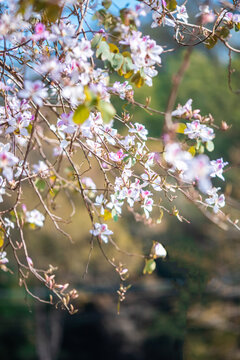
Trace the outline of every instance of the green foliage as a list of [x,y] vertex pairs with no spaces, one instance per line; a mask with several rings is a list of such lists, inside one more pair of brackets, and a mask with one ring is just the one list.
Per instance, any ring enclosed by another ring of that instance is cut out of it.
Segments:
[[41,13],[43,15],[43,19],[46,23],[50,22],[54,22],[59,18],[61,14],[62,8],[60,5],[59,1],[50,2],[49,0],[19,0],[19,10],[21,13],[25,13],[28,8],[31,7],[33,8],[33,11]]
[[46,182],[42,179],[37,179],[35,183],[36,186],[39,191],[43,192],[45,190],[46,186]]
[[[97,47],[96,54],[97,57],[106,62],[106,65],[109,66],[110,70],[117,71],[120,76],[124,76],[126,78],[130,78],[133,74],[133,64],[130,53],[125,51],[121,54],[118,47],[115,44],[111,43],[108,44],[102,37],[101,35],[97,34],[92,41],[92,48]],[[137,84],[139,83],[133,75],[132,80]],[[138,73],[137,78],[141,80],[142,79],[140,73]]]
[[145,261],[145,265],[143,270],[143,274],[152,274],[153,272],[156,268],[156,263],[154,259],[146,259]]
[[108,122],[113,118],[116,113],[116,111],[112,104],[108,102],[101,100],[100,101],[100,96],[97,96],[91,92],[88,88],[89,87],[85,87],[84,92],[86,97],[84,103],[79,105],[75,111],[73,117],[73,122],[79,125],[85,122],[88,118],[90,114],[90,112],[94,110],[94,109],[99,110],[101,114],[104,121]]
[[118,53],[119,54],[113,54],[111,59],[110,61],[112,68],[116,71],[117,71],[122,67],[124,60],[124,59],[123,55]]
[[110,30],[114,28],[117,23],[117,18],[109,12],[104,8],[102,9],[101,9],[94,14],[93,19],[94,20],[98,19],[99,23],[103,25],[104,26],[106,30]]
[[112,1],[110,0],[105,0],[103,1],[102,2],[102,6],[106,8],[104,9],[109,9],[112,4]]
[[114,116],[116,113],[116,111],[112,104],[108,102],[104,101],[100,101],[98,106],[98,110],[101,112],[102,117],[105,122],[109,122]]
[[207,48],[210,49],[211,49],[216,45],[218,41],[218,37],[216,35],[212,35],[214,36],[211,36],[207,39],[205,43]]
[[99,45],[99,44],[101,41],[103,36],[100,34],[96,34],[93,38],[91,42],[92,49],[93,48],[94,48]]
[[219,38],[226,39],[229,35],[230,31],[228,27],[227,26],[224,26],[220,27],[216,30],[214,35],[210,36],[206,41],[205,43],[207,48],[210,49],[212,49],[217,43],[219,39]]
[[206,144],[206,149],[210,152],[212,152],[214,149],[214,143],[212,141],[208,141]]
[[110,60],[112,56],[110,50],[108,43],[105,41],[101,41],[96,51],[96,56],[102,58],[100,59],[104,61],[106,60]]

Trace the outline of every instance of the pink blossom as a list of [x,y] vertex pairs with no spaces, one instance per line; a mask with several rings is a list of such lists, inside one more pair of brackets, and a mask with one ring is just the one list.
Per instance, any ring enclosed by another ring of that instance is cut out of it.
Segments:
[[224,162],[223,159],[224,158],[220,158],[216,160],[212,160],[211,163],[212,167],[212,171],[210,175],[212,177],[218,177],[224,181],[225,180],[223,176],[223,171],[224,167],[228,164],[228,162]]
[[129,129],[129,133],[134,133],[136,134],[144,140],[147,140],[148,131],[145,127],[145,126],[139,123],[134,123],[133,127]]
[[120,162],[127,156],[129,155],[125,154],[124,153],[122,149],[121,149],[116,153],[111,152],[109,153],[109,157],[112,161],[116,162]]
[[191,139],[195,139],[199,138],[204,142],[206,142],[214,139],[215,135],[213,129],[206,126],[207,125],[201,124],[199,120],[195,120],[190,123],[186,123],[187,127],[184,131],[184,134],[189,135],[187,136]]
[[49,37],[49,33],[46,29],[45,25],[41,23],[37,23],[39,24],[36,24],[34,34],[32,36],[32,40],[36,41],[43,40],[47,39]]

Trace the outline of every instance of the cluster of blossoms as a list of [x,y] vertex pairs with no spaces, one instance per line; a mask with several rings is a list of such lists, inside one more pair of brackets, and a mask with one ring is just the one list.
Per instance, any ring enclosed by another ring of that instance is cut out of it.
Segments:
[[123,83],[118,82],[120,81],[115,81],[113,85],[111,90],[117,95],[119,95],[120,99],[124,100],[125,99],[132,98],[134,93],[132,86],[126,81]]
[[[186,6],[184,4],[180,5],[176,5],[174,10],[170,12],[168,8],[168,2],[164,0],[159,1],[157,0],[153,1],[149,0],[148,5],[154,10],[152,16],[153,22],[150,27],[155,28],[161,26],[159,25],[164,25],[172,27],[176,27],[179,23],[188,24],[189,17]],[[195,15],[198,20],[202,25],[212,23],[216,18],[214,13],[207,4],[203,4],[199,6],[199,13]]]
[[[144,16],[153,8],[153,28],[163,23],[175,27],[177,22],[188,24],[188,16],[185,5],[177,5],[175,11],[169,11],[167,1],[149,1],[149,6],[140,2],[134,9],[124,9],[119,16],[112,14],[110,24],[105,9],[100,9],[95,15],[102,28],[95,32],[85,32],[83,28],[88,2],[68,2],[69,7],[63,7],[63,16],[55,22],[44,22],[40,15],[32,11],[20,13],[14,1],[10,1],[8,8],[3,5],[3,12],[0,16],[0,51],[4,56],[0,63],[2,70],[0,85],[1,104],[0,109],[0,203],[8,194],[10,199],[1,215],[8,213],[12,220],[0,217],[5,236],[4,244],[0,249],[0,266],[8,262],[5,250],[6,245],[12,243],[10,230],[15,226],[21,234],[21,244],[17,243],[15,250],[25,249],[25,262],[19,261],[19,267],[24,263],[32,271],[34,262],[29,258],[23,234],[26,228],[34,230],[44,227],[46,218],[50,219],[57,230],[69,237],[59,225],[63,219],[57,215],[57,208],[51,206],[59,193],[67,194],[71,204],[78,204],[78,200],[82,198],[92,224],[90,234],[97,239],[100,247],[114,236],[105,221],[117,221],[127,209],[138,219],[153,225],[159,223],[159,212],[177,216],[179,220],[183,219],[171,204],[179,192],[184,193],[189,198],[190,188],[199,194],[191,200],[197,204],[206,196],[202,206],[212,208],[216,215],[225,204],[224,194],[218,194],[219,188],[213,187],[212,180],[217,177],[224,180],[223,171],[227,163],[221,158],[212,161],[203,151],[211,149],[215,134],[212,126],[212,118],[201,116],[200,110],[193,110],[191,98],[184,106],[179,105],[170,115],[175,121],[182,120],[184,141],[178,138],[177,123],[170,129],[166,127],[163,141],[158,140],[163,150],[159,152],[150,151],[148,144],[148,130],[144,125],[132,118],[127,111],[118,116],[111,99],[116,97],[130,104],[139,105],[135,100],[134,86],[152,86],[152,78],[158,74],[156,67],[160,65],[163,48],[147,35],[143,35],[138,29],[141,23],[140,16]],[[38,273],[38,278],[61,298],[67,286],[54,284],[54,275],[45,274],[45,280]],[[38,209],[28,210],[21,200],[26,188],[31,189],[38,202]],[[160,243],[155,243],[150,256],[152,262],[156,257],[166,257],[166,251]],[[200,16],[212,15],[209,8],[202,6]],[[94,179],[90,174],[94,167],[95,171]],[[143,108],[149,109],[147,105],[139,104]],[[76,296],[70,293],[70,298]]]
[[234,25],[239,26],[240,22],[240,14],[233,13],[231,12],[227,12],[224,16],[223,20],[227,21],[226,22],[234,24]]
[[218,195],[217,193],[220,189],[221,188],[217,188],[213,187],[212,189],[207,192],[209,196],[210,197],[206,199],[206,203],[211,205],[213,206],[213,210],[216,214],[219,210],[219,208],[221,208],[225,206],[225,198],[224,194]]
[[142,33],[138,31],[132,31],[131,33],[124,37],[124,39],[120,41],[121,44],[130,46],[131,55],[133,62],[133,69],[136,74],[139,70],[145,81],[148,86],[152,86],[152,77],[156,76],[158,72],[155,68],[155,64],[161,65],[161,60],[160,56],[163,51],[162,47],[156,44],[156,41],[152,40],[149,36],[142,36]]
[[154,10],[152,17],[153,18],[153,22],[151,25],[152,28],[158,27],[162,24],[168,26],[176,27],[175,26],[174,15],[176,15],[176,19],[177,19],[184,22],[184,23],[188,23],[188,15],[187,10],[185,5],[177,6],[175,11],[170,13],[169,16],[164,16],[166,10],[168,12],[167,8],[167,4],[165,0],[158,2],[157,0],[155,4],[151,2],[151,6],[153,6]]
[[179,104],[176,110],[172,111],[172,116],[181,117],[185,118],[186,119],[190,119],[192,118],[197,119],[199,116],[200,110],[198,109],[192,109],[192,99],[189,99],[186,103],[186,104],[182,106],[182,105]]
[[[171,171],[177,171],[180,178],[184,181],[191,183],[196,182],[201,192],[209,195],[216,194],[214,189],[217,189],[212,186],[211,178],[217,177],[224,181],[223,171],[228,162],[224,162],[222,157],[216,160],[210,160],[206,154],[192,155],[191,151],[183,150],[181,144],[176,142],[168,142],[165,147],[165,159],[171,166]],[[201,122],[205,120],[200,114],[200,110],[192,110],[192,98],[183,106],[179,105],[177,110],[173,111],[171,115],[187,119],[193,119],[191,122],[187,122],[183,132],[188,138],[197,142],[196,147],[199,150],[199,142],[206,143],[212,142],[215,137],[214,130]],[[225,206],[225,199],[223,194],[219,197],[221,206],[213,206],[214,212],[217,213],[220,207]],[[215,203],[208,200],[205,202],[211,206]],[[221,189],[218,187],[217,191]]]
[[201,124],[199,120],[195,120],[190,123],[188,123],[186,124],[187,128],[184,130],[184,134],[185,134],[191,139],[195,139],[200,138],[203,142],[207,142],[213,140],[215,136],[214,131],[213,129],[203,124]]

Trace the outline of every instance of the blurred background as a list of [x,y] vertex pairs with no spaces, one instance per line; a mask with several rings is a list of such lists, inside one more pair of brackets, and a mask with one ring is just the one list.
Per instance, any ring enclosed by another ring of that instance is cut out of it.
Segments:
[[[135,221],[130,213],[111,227],[117,235],[116,242],[127,251],[149,253],[153,240],[161,242],[169,252],[166,260],[157,259],[157,270],[151,275],[142,275],[144,262],[140,259],[119,254],[106,245],[109,256],[118,257],[129,268],[131,276],[128,281],[132,286],[128,292],[117,316],[117,290],[120,284],[117,275],[103,258],[99,250],[94,248],[87,275],[83,277],[89,254],[89,224],[85,210],[79,205],[72,223],[68,227],[73,235],[74,245],[62,237],[50,226],[42,232],[34,231],[27,232],[27,241],[36,266],[58,266],[57,279],[60,283],[68,282],[79,291],[80,295],[76,302],[79,312],[72,316],[63,311],[36,302],[19,287],[16,274],[0,272],[0,358],[11,360],[51,360],[84,359],[148,360],[153,358],[164,360],[240,360],[240,235],[232,228],[221,229],[212,223],[187,201],[180,199],[182,215],[191,220],[191,224],[180,223],[175,217],[166,216],[158,226],[150,227]],[[239,96],[230,91],[228,85],[228,57],[224,48],[218,45],[209,51],[203,45],[195,48],[191,56],[191,63],[180,86],[176,104],[185,104],[189,98],[193,98],[193,109],[201,109],[201,114],[212,114],[217,125],[225,121],[232,127],[226,132],[218,132],[215,141],[215,149],[211,156],[212,160],[222,156],[233,167],[225,175],[225,192],[233,217],[238,217],[240,208],[239,168],[240,162],[240,115]],[[164,111],[171,88],[172,77],[178,70],[186,49],[177,47],[166,30],[152,29],[150,34],[159,44],[177,50],[172,54],[164,54],[161,68],[152,88],[145,87],[136,91],[136,99],[144,104],[146,96],[151,96],[151,107]],[[161,137],[164,118],[127,105],[126,108],[134,114],[133,121],[143,122],[149,130],[151,136]],[[232,81],[232,88],[237,89],[240,83],[240,63],[238,58],[233,57],[232,66],[235,70]],[[36,293],[45,296],[44,289],[38,287],[37,282],[31,281],[30,288]],[[114,103],[119,112],[123,111],[123,101]],[[62,204],[62,212],[71,211],[67,204]],[[149,27],[145,24],[142,30],[149,34]]]

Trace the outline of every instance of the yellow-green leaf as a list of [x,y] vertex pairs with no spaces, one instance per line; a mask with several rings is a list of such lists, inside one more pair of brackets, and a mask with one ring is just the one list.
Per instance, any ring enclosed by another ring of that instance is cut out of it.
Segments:
[[91,43],[92,48],[93,48],[99,45],[99,44],[102,39],[102,34],[96,34],[92,40]]
[[102,5],[107,9],[109,9],[110,5],[111,7],[112,1],[110,0],[104,0],[103,2],[102,0]]
[[4,233],[1,229],[0,234],[0,249],[4,244]]
[[184,131],[186,128],[187,127],[185,123],[177,123],[179,124],[175,124],[177,125],[176,130],[177,133],[184,134]]
[[131,60],[131,53],[127,51],[125,51],[121,54],[125,57],[129,57]]
[[118,71],[121,67],[123,65],[124,57],[120,54],[115,54],[111,57],[113,58],[110,60],[111,65],[115,71]]
[[144,80],[141,76],[139,71],[132,77],[131,81],[135,83],[135,85],[139,88],[143,86],[144,84]]
[[192,147],[189,147],[188,151],[194,158],[196,151],[195,146],[190,146]]
[[91,102],[92,100],[92,94],[87,85],[86,87],[85,85],[84,90],[85,99],[87,102]]
[[115,44],[111,43],[107,44],[109,45],[110,52],[114,53],[116,53],[114,54],[119,53],[119,49]]
[[177,5],[177,1],[175,0],[167,0],[167,7],[170,11],[174,11],[176,9]]
[[114,116],[116,113],[116,111],[112,104],[108,102],[104,101],[100,101],[98,106],[98,110],[101,112],[102,117],[105,122],[109,122]]
[[44,180],[42,179],[37,179],[35,182],[35,186],[37,187],[39,191],[43,192],[45,190],[46,184]]
[[104,212],[103,218],[105,222],[106,221],[107,221],[111,219],[112,217],[112,216],[111,212],[105,209]]
[[214,144],[210,139],[206,144],[206,149],[210,152],[212,152],[214,149]]
[[145,265],[143,270],[143,274],[152,274],[156,267],[156,262],[152,259],[146,259],[145,261]]
[[73,122],[79,125],[85,122],[88,118],[90,114],[90,112],[88,108],[85,104],[82,104],[78,106],[74,113],[73,118]]
[[156,224],[160,224],[162,220],[164,213],[162,209],[160,209],[160,215],[156,222],[158,223]]
[[124,73],[124,78],[128,79],[129,78],[132,76],[134,72],[133,71],[132,69],[131,71],[130,71],[125,74]]

